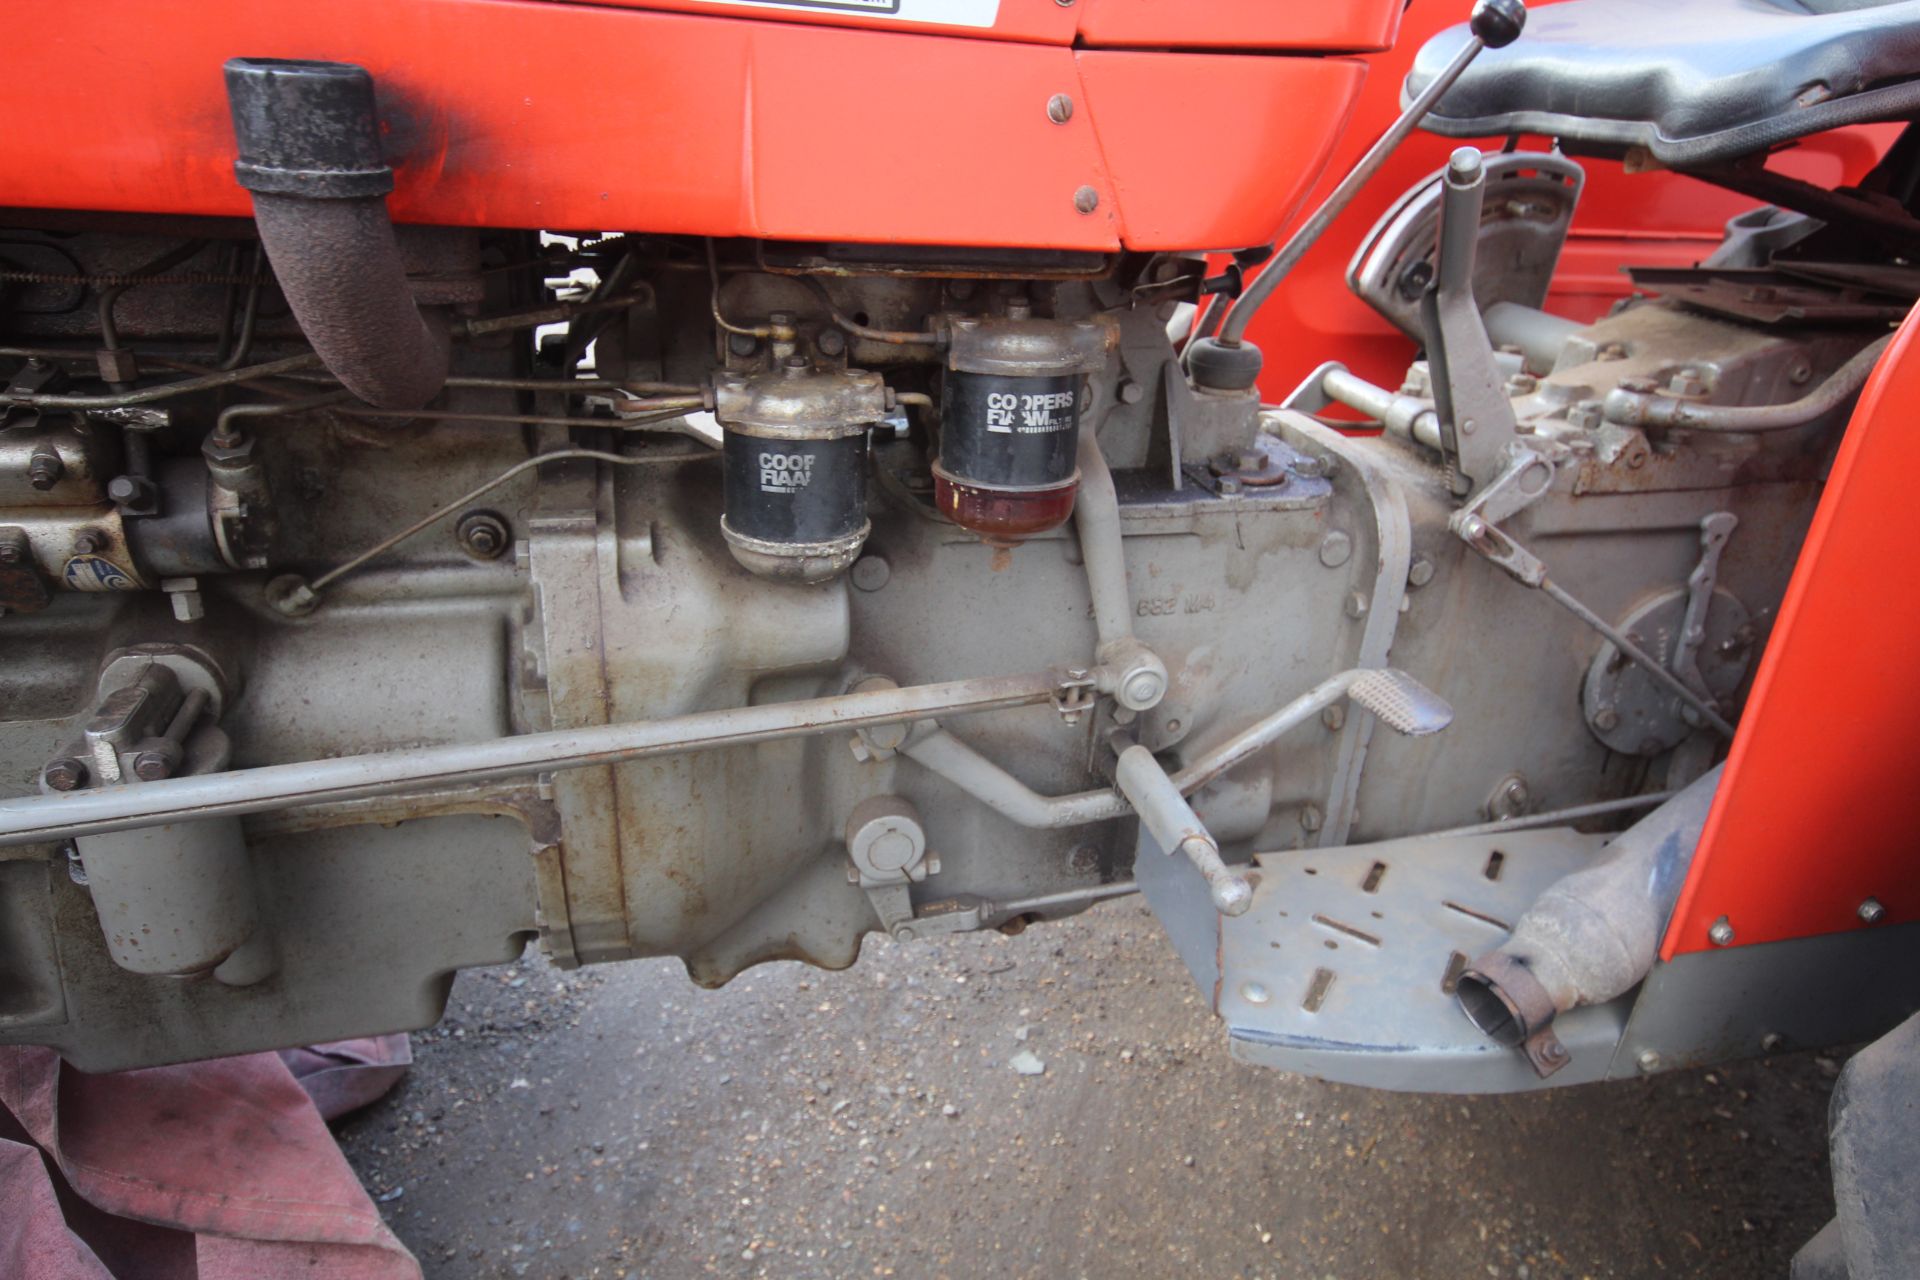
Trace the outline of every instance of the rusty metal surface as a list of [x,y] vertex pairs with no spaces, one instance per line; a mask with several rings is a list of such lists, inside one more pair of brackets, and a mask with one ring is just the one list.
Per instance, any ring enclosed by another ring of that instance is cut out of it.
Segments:
[[444,322],[417,306],[406,284],[404,268],[383,198],[315,200],[255,193],[254,214],[279,287],[326,367],[363,401],[386,409],[421,409],[443,386],[448,370],[448,332]]

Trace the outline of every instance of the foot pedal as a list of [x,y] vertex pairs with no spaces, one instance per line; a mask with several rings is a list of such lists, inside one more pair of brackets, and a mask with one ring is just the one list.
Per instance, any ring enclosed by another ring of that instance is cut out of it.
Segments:
[[1423,736],[1442,731],[1452,722],[1454,712],[1447,702],[1408,673],[1395,668],[1382,668],[1368,671],[1356,678],[1348,691],[1348,697],[1395,731],[1410,736]]

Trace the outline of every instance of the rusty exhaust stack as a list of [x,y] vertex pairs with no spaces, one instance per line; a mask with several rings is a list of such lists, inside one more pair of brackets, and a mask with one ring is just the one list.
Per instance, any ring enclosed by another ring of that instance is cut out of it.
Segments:
[[251,194],[260,238],[293,314],[325,366],[357,397],[376,408],[421,409],[442,389],[450,368],[448,329],[418,308],[409,287],[384,196],[393,189],[393,172],[381,156],[371,76],[361,67],[341,63],[236,57],[225,64],[224,73],[238,148],[235,176]]

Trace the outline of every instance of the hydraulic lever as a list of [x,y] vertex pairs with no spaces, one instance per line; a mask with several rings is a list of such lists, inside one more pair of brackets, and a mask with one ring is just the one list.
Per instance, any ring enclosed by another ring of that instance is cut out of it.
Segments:
[[1253,316],[1403,141],[1409,136],[1483,49],[1505,47],[1520,36],[1527,16],[1522,0],[1477,0],[1469,17],[1471,36],[1451,62],[1425,87],[1264,268],[1226,314],[1217,339],[1202,337],[1191,346],[1188,363],[1198,380],[1202,370],[1222,372],[1242,388],[1252,385],[1260,369],[1260,351],[1245,341],[1245,332]]

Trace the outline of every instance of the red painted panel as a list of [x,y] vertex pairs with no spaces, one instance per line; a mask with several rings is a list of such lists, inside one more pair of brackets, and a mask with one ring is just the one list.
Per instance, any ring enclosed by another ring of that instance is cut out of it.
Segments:
[[[1077,55],[1087,104],[1114,185],[1127,246],[1138,249],[1182,249],[1262,243],[1290,216],[1334,148],[1366,76],[1365,66],[1355,59],[1296,59],[1103,51]],[[1169,104],[1205,100],[1235,104],[1232,129],[1197,129],[1189,113],[1169,109]],[[1166,160],[1178,156],[1181,173],[1170,174]],[[1284,86],[1275,80],[1275,63],[1285,66]],[[1247,156],[1259,157],[1264,163],[1246,165]]]
[[1724,914],[1739,946],[1866,927],[1857,914],[1863,899],[1875,897],[1887,911],[1883,925],[1920,919],[1920,612],[1910,551],[1920,531],[1911,478],[1920,471],[1920,432],[1915,431],[1914,405],[1920,404],[1920,309],[1910,315],[1863,392],[1838,455],[1761,664],[1689,877],[1663,944],[1662,956],[1709,949],[1708,928]]
[[[0,116],[11,125],[7,205],[244,216],[250,203],[231,175],[232,144],[219,67],[232,54],[333,59],[365,64],[379,83],[399,180],[390,204],[398,220],[426,223],[1099,250],[1119,247],[1128,198],[1140,202],[1138,247],[1196,247],[1259,240],[1292,209],[1349,107],[1356,69],[1305,58],[1237,58],[1199,54],[1079,54],[1068,48],[575,5],[484,0],[199,0],[188,9],[137,0],[93,0],[85,23],[19,22],[0,90]],[[1222,144],[1186,145],[1161,117],[1203,85],[1226,88],[1235,109],[1280,151]],[[1062,126],[1048,120],[1047,101],[1060,92],[1082,99],[1082,70],[1095,97]],[[1077,212],[1074,194],[1084,185],[1100,198],[1092,214]]]
[[[1080,34],[1084,43],[1096,47],[1124,46],[1258,48],[1346,51],[1383,50],[1393,43],[1404,6],[1401,0],[1205,0],[1080,0]],[[1207,109],[1218,107],[1233,111],[1234,98],[1215,91],[1192,101]],[[1460,5],[1452,20],[1463,18],[1467,7]]]

